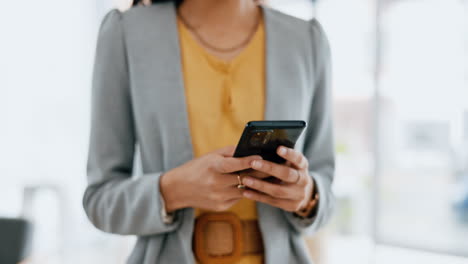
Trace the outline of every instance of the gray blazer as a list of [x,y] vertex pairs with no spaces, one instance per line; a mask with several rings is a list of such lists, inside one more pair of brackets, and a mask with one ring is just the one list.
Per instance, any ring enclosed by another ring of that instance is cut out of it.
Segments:
[[[88,183],[83,199],[83,206],[91,222],[99,229],[109,233],[139,236],[128,262],[137,264],[174,263],[194,263],[192,248],[192,235],[194,224],[194,211],[191,207],[177,211],[175,221],[171,224],[165,224],[162,219],[159,180],[161,174],[192,159],[193,155],[185,102],[185,97],[174,4],[167,3],[143,7],[135,7],[123,13],[113,9],[104,19],[99,33],[94,70],[92,98],[92,126],[87,169]],[[262,203],[257,204],[259,223],[265,245],[265,262],[269,264],[309,263],[310,259],[301,234],[305,231],[315,232],[326,223],[332,212],[333,197],[331,187],[334,170],[334,158],[332,138],[330,75],[330,56],[328,43],[322,28],[316,20],[304,21],[263,7],[266,32],[266,104],[265,115],[267,120],[283,120],[300,119],[308,121],[308,128],[297,144],[297,148],[303,151],[310,163],[310,174],[316,181],[320,197],[318,215],[313,219],[300,219],[285,211]],[[135,154],[141,157],[142,173],[141,177],[133,177]]]

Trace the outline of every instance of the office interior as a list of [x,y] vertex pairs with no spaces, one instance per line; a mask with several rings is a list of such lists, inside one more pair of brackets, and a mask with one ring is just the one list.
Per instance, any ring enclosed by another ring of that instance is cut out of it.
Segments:
[[[333,219],[321,233],[305,236],[316,264],[363,263],[402,263],[449,264],[468,263],[468,0],[268,0],[265,4],[291,15],[306,19],[317,18],[323,26],[330,40],[333,62],[333,90],[335,137],[337,165],[334,188],[337,203]],[[90,0],[70,1],[48,0],[44,1],[2,1],[0,58],[0,114],[1,118],[0,141],[0,219],[24,219],[33,226],[27,236],[24,264],[61,263],[77,264],[124,263],[135,241],[133,237],[106,234],[94,228],[83,211],[81,200],[86,183],[86,163],[89,131],[91,76],[97,33],[101,19],[112,8],[128,9],[129,0]],[[8,248],[15,239],[6,235],[13,233],[3,227],[0,247]]]

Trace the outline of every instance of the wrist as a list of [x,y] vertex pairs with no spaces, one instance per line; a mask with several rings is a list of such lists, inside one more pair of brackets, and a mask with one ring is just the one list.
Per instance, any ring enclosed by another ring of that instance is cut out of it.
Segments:
[[306,198],[304,201],[303,205],[300,210],[294,212],[295,215],[300,217],[303,218],[309,218],[315,216],[317,212],[319,200],[319,196],[316,185],[315,181],[311,178],[311,183],[312,185],[310,193]]
[[177,169],[173,169],[165,173],[161,176],[159,186],[160,184],[160,191],[161,195],[164,200],[165,207],[167,214],[183,208],[188,207],[184,203],[184,197],[182,196],[184,192],[180,191],[179,177]]
[[301,211],[305,209],[309,206],[310,202],[310,201],[314,199],[315,188],[315,184],[314,180],[310,177],[308,177],[308,186],[307,190],[309,190],[306,195],[304,200],[302,202],[302,206],[300,210],[298,211]]

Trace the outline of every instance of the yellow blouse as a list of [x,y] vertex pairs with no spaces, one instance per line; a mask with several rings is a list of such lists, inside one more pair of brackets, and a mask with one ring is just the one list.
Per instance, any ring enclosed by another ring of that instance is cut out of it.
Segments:
[[[199,45],[185,26],[179,21],[178,26],[181,50],[183,75],[184,79],[186,99],[193,149],[195,157],[199,156],[220,148],[231,145],[236,145],[247,122],[253,120],[262,120],[264,116],[265,94],[264,90],[265,86],[265,51],[264,26],[262,21],[250,42],[239,55],[228,63],[210,54]],[[227,211],[234,212],[242,219],[247,220],[257,219],[256,203],[247,199],[242,199]],[[237,264],[259,264],[263,262],[263,256],[255,255],[246,255]],[[203,211],[196,208],[196,214],[200,215]]]

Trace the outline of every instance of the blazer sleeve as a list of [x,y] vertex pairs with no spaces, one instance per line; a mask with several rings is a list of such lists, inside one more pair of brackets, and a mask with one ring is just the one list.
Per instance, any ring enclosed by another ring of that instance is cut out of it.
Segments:
[[179,223],[176,219],[173,223],[167,224],[163,222],[161,209],[163,205],[159,189],[159,178],[162,173],[145,174],[138,178],[132,178],[133,164],[136,141],[136,135],[132,111],[129,76],[123,26],[122,15],[119,11],[113,10],[105,16],[100,28],[96,52],[92,86],[91,132],[87,169],[88,184],[83,197],[83,205],[86,213],[91,222],[99,229],[109,233],[139,235],[139,236],[159,234],[175,230]]
[[310,23],[312,42],[313,59],[315,72],[314,91],[310,111],[303,152],[309,162],[310,176],[314,178],[318,192],[320,197],[316,216],[312,218],[300,218],[291,213],[285,212],[287,219],[298,233],[307,229],[308,232],[315,232],[327,223],[333,213],[334,199],[332,191],[332,183],[334,175],[335,164],[332,125],[331,57],[329,44],[326,36],[321,26],[317,20],[313,19]]

